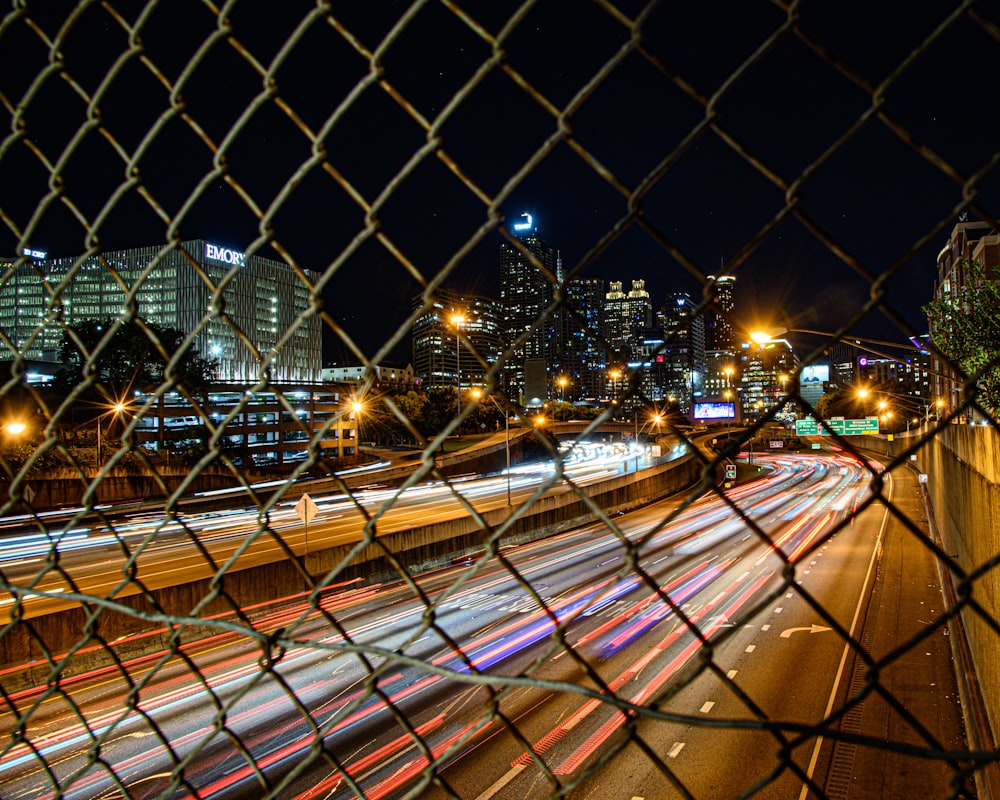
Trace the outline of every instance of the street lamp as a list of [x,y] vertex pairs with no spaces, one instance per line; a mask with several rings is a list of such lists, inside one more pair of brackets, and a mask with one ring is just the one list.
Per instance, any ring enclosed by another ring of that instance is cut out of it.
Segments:
[[621,378],[622,374],[621,370],[617,369],[612,369],[607,373],[612,383],[612,402],[613,404],[617,402],[617,381]]
[[639,439],[638,416],[639,409],[637,405],[634,411],[634,416],[635,436],[634,440],[635,456],[635,471],[638,472],[639,468]]
[[[102,461],[102,453],[101,455],[102,443],[101,420],[103,414],[97,417],[96,455],[97,468],[100,468]],[[121,401],[117,401],[110,409],[107,413],[111,415],[112,420],[126,410],[126,405]]]
[[936,409],[936,418],[939,422],[941,417],[941,412],[945,405],[945,401],[939,397],[932,405],[928,405],[925,409],[925,422],[929,419],[931,408]]
[[568,378],[564,376],[560,376],[557,382],[560,388],[560,400],[565,402],[565,389],[568,383]]
[[14,436],[18,436],[24,432],[27,427],[24,423],[18,422],[10,422],[5,428],[7,433]]
[[358,400],[353,400],[350,405],[352,412],[355,416],[357,440],[358,444],[358,454],[360,457],[363,453],[360,422],[360,416],[365,407],[362,402]]
[[[511,461],[510,448],[509,425],[509,412],[499,404],[495,398],[490,395],[486,395],[503,414],[505,422],[505,444],[506,466],[506,480],[507,502],[508,506],[512,506],[511,495]],[[482,391],[477,388],[472,391],[473,396],[478,399],[483,396]]]
[[457,400],[457,416],[461,415],[461,375],[460,352],[460,337],[461,325],[465,323],[466,319],[464,315],[460,313],[454,313],[450,319],[451,323],[455,326],[456,332],[456,378]]

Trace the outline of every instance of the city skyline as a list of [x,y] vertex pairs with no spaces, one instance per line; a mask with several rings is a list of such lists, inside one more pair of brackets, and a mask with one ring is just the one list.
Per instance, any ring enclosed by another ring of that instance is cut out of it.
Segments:
[[[185,238],[204,238],[239,251],[255,250],[320,272],[336,267],[324,290],[327,311],[344,335],[325,323],[327,350],[348,351],[348,339],[373,356],[389,331],[407,327],[411,297],[443,269],[474,293],[498,296],[493,254],[503,239],[490,214],[502,214],[510,225],[528,208],[561,251],[566,275],[585,278],[643,277],[654,296],[675,290],[699,294],[704,276],[732,269],[742,282],[746,315],[761,318],[786,310],[798,327],[835,330],[843,309],[858,310],[870,299],[872,280],[886,272],[884,303],[856,324],[856,334],[883,338],[926,327],[920,311],[934,278],[937,243],[964,210],[989,220],[997,214],[977,193],[969,207],[961,186],[994,152],[988,125],[956,124],[949,109],[981,107],[981,90],[1000,70],[989,54],[990,39],[964,15],[951,25],[945,8],[920,6],[900,15],[887,8],[803,6],[790,32],[782,8],[771,4],[659,8],[643,22],[644,47],[668,72],[633,54],[592,88],[570,115],[572,138],[553,136],[559,125],[538,98],[562,108],[630,38],[629,27],[590,4],[570,17],[560,3],[536,5],[503,43],[505,64],[533,88],[528,92],[500,68],[472,89],[465,88],[492,51],[471,27],[435,4],[420,4],[400,35],[392,27],[411,4],[398,2],[372,9],[368,4],[336,8],[337,20],[357,38],[350,44],[327,25],[315,26],[323,47],[301,46],[275,69],[281,100],[317,131],[359,86],[362,98],[324,136],[326,162],[338,181],[316,161],[275,208],[276,197],[311,157],[312,145],[280,109],[268,102],[244,124],[240,115],[260,94],[260,76],[224,38],[184,88],[185,107],[217,147],[230,136],[223,170],[176,112],[149,145],[136,149],[170,106],[168,95],[148,89],[144,70],[124,70],[114,81],[135,90],[125,105],[111,92],[100,99],[105,138],[94,132],[73,145],[73,134],[88,121],[86,102],[58,93],[52,83],[32,96],[0,162],[0,177],[19,190],[5,197],[0,253],[13,257],[20,243],[67,258],[90,247],[79,220],[65,202],[49,203],[36,219],[32,213],[49,191],[45,163],[62,163],[61,181],[86,219],[101,219],[96,236],[107,250],[167,241],[162,215],[133,188],[114,203],[125,164],[103,144],[109,136],[136,157],[141,188],[169,215],[185,208],[175,224]],[[174,81],[218,23],[204,8],[182,15],[163,7],[142,32],[144,51]],[[62,44],[67,65],[84,91],[94,91],[129,40],[117,22],[94,13],[80,18]],[[310,7],[306,3],[261,9],[237,2],[230,17],[234,37],[263,65],[270,64]],[[0,76],[0,94],[17,103],[49,56],[45,42],[29,31],[3,39],[15,68]],[[383,44],[387,80],[421,118],[433,121],[457,95],[461,102],[440,124],[442,158],[423,158],[416,170],[405,166],[427,142],[427,130],[368,77],[373,53]],[[475,9],[472,19],[497,35],[519,6],[511,2]],[[60,8],[30,9],[39,29],[54,37]],[[886,83],[878,115],[871,115],[869,87]],[[809,171],[790,206],[782,188]],[[754,57],[755,49],[769,34],[780,37],[765,57]],[[375,211],[376,229],[365,222],[366,208],[392,184]],[[829,49],[828,62],[805,46],[810,36]],[[623,1],[623,14],[638,14],[646,4]],[[745,248],[774,219],[780,220],[753,248]],[[891,71],[913,50],[917,55],[899,75]],[[318,69],[330,77],[320,90],[311,79]],[[637,211],[630,217],[628,194],[636,192]],[[992,184],[988,173],[978,181],[986,193]]]

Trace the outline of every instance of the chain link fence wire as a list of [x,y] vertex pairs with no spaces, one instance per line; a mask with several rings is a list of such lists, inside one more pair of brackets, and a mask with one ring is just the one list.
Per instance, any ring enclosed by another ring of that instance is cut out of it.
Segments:
[[[977,2],[941,2],[915,12],[917,35],[875,47],[861,20],[884,32],[894,12],[866,7],[830,13],[804,1],[678,9],[656,2],[398,2],[381,4],[127,1],[40,3],[15,0],[0,22],[3,199],[3,387],[0,766],[3,797],[714,797],[993,796],[998,753],[990,732],[999,717],[995,405],[981,392],[1000,365],[995,349],[971,367],[928,344],[930,371],[955,390],[942,408],[929,393],[913,427],[858,438],[830,430],[816,458],[759,453],[788,413],[823,421],[794,375],[752,418],[705,435],[671,416],[655,441],[673,457],[639,470],[640,455],[577,457],[585,442],[640,434],[639,409],[657,407],[639,368],[629,368],[596,419],[554,428],[524,426],[508,376],[533,333],[561,321],[617,360],[614,345],[569,302],[568,286],[625,259],[629,243],[672,285],[694,287],[695,316],[722,318],[742,333],[758,323],[747,305],[720,306],[719,280],[731,276],[749,289],[775,241],[804,230],[833,281],[863,290],[836,298],[835,330],[800,348],[800,370],[822,361],[874,321],[904,343],[927,332],[901,286],[932,300],[935,256],[960,219],[994,220],[996,144],[960,130],[950,149],[903,100],[918,97],[944,115],[947,81],[990,79],[930,64],[945,47],[994,61],[1000,44],[997,8]],[[377,378],[445,290],[496,268],[500,241],[520,250],[552,284],[552,299],[538,319],[494,358],[462,327],[448,335],[484,390],[439,401],[437,424]],[[863,147],[877,153],[856,196],[874,194],[890,218],[920,191],[927,194],[907,231],[866,252],[856,237],[882,220],[838,221],[838,171]],[[578,193],[594,204],[560,272],[524,245],[509,219],[544,191],[553,216]],[[352,393],[338,386],[306,415],[281,358],[319,339],[362,366]],[[276,477],[231,447],[232,426],[265,411],[304,446],[304,458]],[[255,257],[289,267],[300,302],[294,319],[260,330],[272,309],[238,310],[255,291],[240,276]],[[391,477],[352,473],[376,418],[414,453]],[[149,318],[150,303],[171,301],[161,277],[173,268],[191,276],[200,311],[175,329]],[[742,215],[706,224],[724,254],[693,241],[681,222],[730,192]],[[493,482],[469,481],[482,467],[449,445],[490,419]],[[209,337],[224,338],[254,366],[236,389],[218,383]],[[194,422],[172,451],[148,447],[169,405]],[[927,606],[907,608],[891,582],[893,561],[931,588]],[[215,224],[240,244],[214,272],[204,255]],[[76,288],[91,279],[110,300],[83,325]],[[31,379],[39,352],[56,353],[62,377],[48,385]],[[752,638],[785,621],[790,623],[780,649]],[[803,130],[775,109],[815,105]],[[757,292],[781,294],[780,267],[772,263]],[[747,679],[758,646],[772,682]],[[848,609],[835,589],[839,580],[867,600]],[[650,354],[654,360],[682,342],[675,331]],[[618,458],[606,476],[592,473],[596,458]],[[833,584],[808,576],[835,562]],[[134,245],[149,251],[133,264],[121,252]],[[927,672],[932,655],[955,669]]]

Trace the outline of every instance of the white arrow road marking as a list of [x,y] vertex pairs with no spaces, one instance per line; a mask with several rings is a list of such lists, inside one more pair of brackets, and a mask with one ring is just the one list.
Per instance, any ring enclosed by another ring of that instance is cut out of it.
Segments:
[[831,630],[831,628],[815,624],[813,624],[809,627],[798,627],[786,629],[780,634],[780,638],[790,638],[793,633],[803,631],[808,632],[812,634],[820,632],[825,632]]

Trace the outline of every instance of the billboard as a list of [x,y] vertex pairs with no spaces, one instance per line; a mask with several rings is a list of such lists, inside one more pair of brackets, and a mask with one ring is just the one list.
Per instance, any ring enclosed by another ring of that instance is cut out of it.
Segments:
[[826,364],[814,364],[805,366],[801,370],[800,382],[803,384],[826,383],[830,381],[829,373],[831,368]]
[[730,401],[696,401],[693,405],[693,419],[701,421],[722,420],[732,420],[736,418],[736,410],[735,403]]

